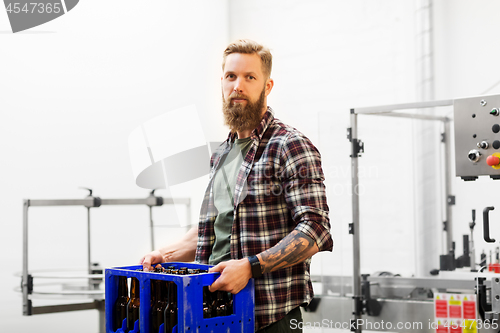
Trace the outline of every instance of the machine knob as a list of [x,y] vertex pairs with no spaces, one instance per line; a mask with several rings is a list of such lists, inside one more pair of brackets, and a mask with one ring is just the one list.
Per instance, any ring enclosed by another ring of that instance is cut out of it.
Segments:
[[498,108],[493,108],[490,112],[491,115],[495,116],[499,116],[500,112]]
[[489,146],[488,142],[484,141],[483,141],[479,143],[477,143],[477,147],[481,149],[487,149]]
[[478,150],[472,149],[474,150],[470,150],[468,154],[468,159],[472,162],[478,162],[480,160],[481,154]]
[[500,154],[498,153],[493,153],[493,154],[487,157],[486,162],[487,164],[495,169],[500,169]]

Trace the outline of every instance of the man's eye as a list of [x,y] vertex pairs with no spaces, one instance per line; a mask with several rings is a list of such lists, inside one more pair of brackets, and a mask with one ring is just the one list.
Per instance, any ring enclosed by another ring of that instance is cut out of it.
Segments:
[[256,78],[253,76],[248,76],[248,78],[252,80]]
[[231,79],[235,77],[235,75],[233,74],[229,74],[228,73],[227,78]]

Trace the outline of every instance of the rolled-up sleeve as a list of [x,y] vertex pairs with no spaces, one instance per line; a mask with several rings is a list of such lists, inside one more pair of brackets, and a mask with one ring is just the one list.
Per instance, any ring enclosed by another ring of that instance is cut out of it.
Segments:
[[291,213],[296,225],[295,229],[307,235],[315,241],[320,251],[333,251],[333,240],[330,233],[329,208],[327,204],[326,193],[324,182],[325,178],[323,172],[321,164],[321,155],[314,145],[306,137],[299,133],[292,131],[284,142],[280,154],[281,175],[280,176],[284,191],[285,198],[287,206]]

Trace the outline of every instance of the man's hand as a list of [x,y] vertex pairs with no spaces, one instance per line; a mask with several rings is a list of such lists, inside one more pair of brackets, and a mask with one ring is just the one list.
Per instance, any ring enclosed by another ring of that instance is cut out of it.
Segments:
[[236,294],[246,286],[250,278],[252,277],[250,264],[247,258],[245,258],[238,260],[233,260],[222,262],[215,266],[209,269],[209,272],[221,272],[221,274],[217,280],[209,287],[209,291],[212,292],[219,290],[227,291]]
[[143,265],[143,271],[147,271],[154,270],[154,266],[166,262],[187,262],[194,261],[198,236],[198,227],[193,227],[177,242],[151,252],[142,257],[139,263]]
[[153,264],[154,265],[165,262],[163,257],[160,252],[160,251],[156,250],[149,253],[142,257],[139,263],[143,265],[143,271],[148,272],[146,271],[154,270]]

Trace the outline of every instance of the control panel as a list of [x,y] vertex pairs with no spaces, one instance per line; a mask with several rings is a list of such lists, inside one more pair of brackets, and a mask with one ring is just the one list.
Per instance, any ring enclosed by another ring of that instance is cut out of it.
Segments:
[[500,179],[500,95],[493,95],[458,99],[454,100],[455,153],[456,175],[465,180],[475,180],[478,176],[487,175],[494,179]]

